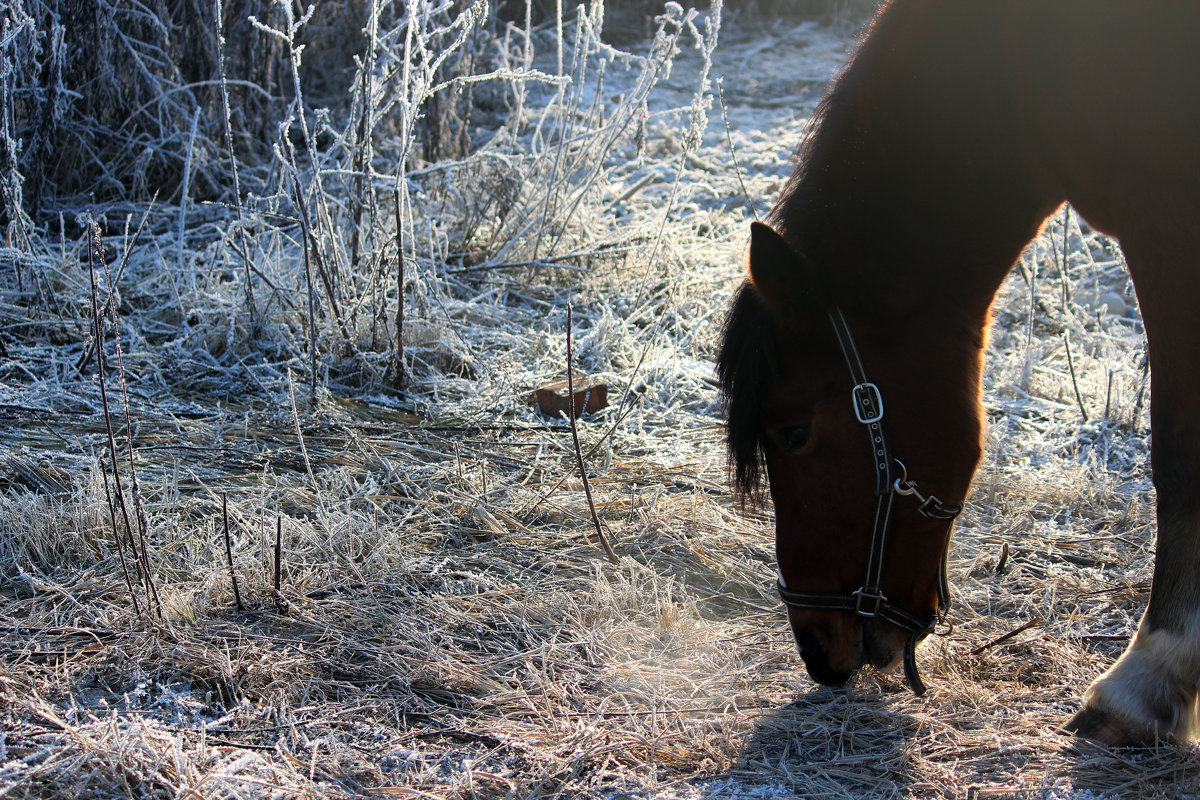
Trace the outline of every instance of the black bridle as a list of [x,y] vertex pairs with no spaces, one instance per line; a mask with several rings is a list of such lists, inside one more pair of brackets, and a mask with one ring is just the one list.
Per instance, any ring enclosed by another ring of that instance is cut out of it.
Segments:
[[[933,629],[950,609],[945,548],[939,566],[937,584],[938,607],[924,616],[917,616],[888,601],[881,589],[883,564],[893,505],[897,496],[911,496],[920,502],[918,509],[927,518],[952,522],[961,511],[961,506],[944,504],[935,496],[921,494],[915,482],[909,480],[903,464],[892,456],[882,422],[884,413],[882,398],[878,387],[868,379],[855,341],[840,309],[835,306],[828,314],[854,384],[852,393],[855,416],[869,431],[874,463],[876,506],[865,583],[851,594],[797,592],[787,588],[781,573],[778,583],[779,596],[786,605],[802,609],[849,611],[863,617],[881,619],[911,633],[905,648],[904,665],[907,680],[916,695],[922,695],[927,690],[916,669],[915,648],[919,640]],[[893,465],[900,471],[897,478]]]

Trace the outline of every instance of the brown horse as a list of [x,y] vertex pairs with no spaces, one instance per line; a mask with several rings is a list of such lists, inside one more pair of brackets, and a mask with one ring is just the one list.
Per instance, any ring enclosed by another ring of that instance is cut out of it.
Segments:
[[895,0],[881,8],[860,46],[818,111],[794,173],[765,225],[753,224],[747,281],[736,295],[726,324],[718,365],[728,416],[728,443],[739,489],[752,497],[765,467],[775,508],[780,587],[798,647],[811,675],[821,683],[841,684],[865,662],[884,669],[904,661],[914,690],[922,690],[911,653],[946,605],[944,561],[953,520],[982,454],[981,362],[992,299],[1010,267],[1050,214],[1066,200],[1093,226],[1120,239],[1137,290],[1152,362],[1153,469],[1158,501],[1157,556],[1149,605],[1136,635],[1122,657],[1091,686],[1067,729],[1111,743],[1133,743],[1168,734],[1188,740],[1200,734],[1200,412],[1200,324],[1200,45],[1200,3],[1169,0]]

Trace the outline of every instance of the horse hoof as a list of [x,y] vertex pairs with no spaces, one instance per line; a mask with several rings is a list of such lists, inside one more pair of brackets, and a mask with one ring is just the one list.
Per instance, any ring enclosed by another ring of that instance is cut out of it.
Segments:
[[1160,739],[1152,731],[1136,727],[1106,710],[1095,706],[1085,706],[1061,727],[1061,732],[1099,743],[1111,747],[1131,747],[1151,745]]

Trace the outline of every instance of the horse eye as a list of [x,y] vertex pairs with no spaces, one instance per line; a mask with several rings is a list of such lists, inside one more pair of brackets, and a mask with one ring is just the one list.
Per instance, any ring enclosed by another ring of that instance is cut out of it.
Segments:
[[801,450],[807,445],[811,437],[810,429],[806,426],[795,426],[781,429],[778,434],[779,441],[785,449],[794,452]]

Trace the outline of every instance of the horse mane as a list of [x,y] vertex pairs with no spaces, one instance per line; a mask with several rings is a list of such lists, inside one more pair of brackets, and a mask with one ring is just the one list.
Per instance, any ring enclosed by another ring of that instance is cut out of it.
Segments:
[[771,386],[777,378],[776,335],[766,306],[754,285],[747,281],[736,292],[726,319],[716,366],[725,407],[727,426],[726,444],[733,472],[735,491],[741,500],[756,503],[760,500],[764,461],[764,432],[761,424],[766,411],[764,386]]
[[[763,419],[766,413],[765,399],[768,390],[778,379],[778,335],[771,314],[756,287],[748,279],[736,292],[725,322],[716,365],[726,416],[726,442],[733,475],[735,492],[742,502],[758,503],[761,499],[765,462]],[[845,98],[854,95],[863,70],[853,68],[867,48],[861,43],[811,117],[805,134],[796,152],[794,169],[765,220],[799,252],[805,251],[798,225],[802,218],[801,206],[805,197],[820,192],[822,165],[837,158],[841,144],[836,133],[828,132],[827,128],[838,129],[854,111]],[[885,4],[863,31],[862,42],[867,42],[867,33],[877,26],[890,6],[890,2]]]
[[861,111],[864,83],[871,78],[871,68],[867,66],[858,67],[859,63],[878,59],[879,44],[870,34],[894,18],[889,16],[893,2],[886,0],[859,32],[859,41],[807,122],[800,142],[793,157],[795,166],[780,192],[778,199],[765,221],[790,240],[795,248],[805,250],[789,234],[793,224],[801,219],[800,207],[805,206],[805,212],[833,211],[821,203],[814,205],[805,202],[813,196],[827,197],[825,166],[842,158],[847,144],[845,140],[846,132],[857,126],[855,118]]

